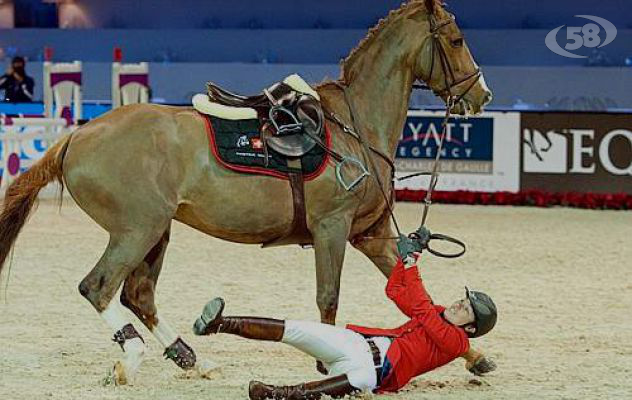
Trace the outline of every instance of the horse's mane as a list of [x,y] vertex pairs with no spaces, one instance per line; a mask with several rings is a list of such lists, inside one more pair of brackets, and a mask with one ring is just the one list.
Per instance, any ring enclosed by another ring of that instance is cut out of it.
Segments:
[[367,35],[360,42],[349,54],[342,62],[342,74],[341,79],[346,82],[348,81],[350,71],[349,69],[356,58],[366,50],[375,40],[383,30],[393,22],[403,16],[418,11],[421,7],[425,10],[438,4],[440,4],[438,0],[412,0],[403,2],[399,9],[391,10],[387,16],[380,19],[376,25],[370,29]]
[[[383,30],[394,21],[403,16],[418,10],[420,7],[425,10],[438,4],[443,4],[438,0],[410,0],[404,1],[398,9],[391,10],[387,16],[379,20],[376,25],[369,29],[368,33],[350,53],[341,62],[341,75],[338,81],[343,84],[348,84],[352,79],[351,72],[351,68],[354,62],[376,39]],[[334,84],[332,81],[327,80],[320,83],[317,87],[318,90]]]

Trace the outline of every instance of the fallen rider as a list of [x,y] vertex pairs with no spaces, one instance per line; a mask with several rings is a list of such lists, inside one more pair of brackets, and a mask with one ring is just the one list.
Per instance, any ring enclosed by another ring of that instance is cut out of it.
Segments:
[[[249,386],[249,395],[252,400],[275,399],[318,399],[323,395],[339,398],[362,391],[385,392],[396,392],[415,377],[444,365],[465,354],[470,348],[469,339],[482,336],[494,327],[497,317],[496,307],[491,298],[484,293],[466,290],[466,297],[447,308],[433,304],[422,283],[416,264],[417,252],[414,257],[409,257],[407,265],[399,259],[387,283],[386,294],[410,320],[398,328],[392,329],[369,328],[352,325],[343,328],[309,321],[281,320],[252,317],[230,317],[222,315],[225,304],[223,299],[216,298],[207,303],[202,314],[194,323],[194,332],[198,335],[228,333],[251,339],[286,343],[321,361],[329,372],[330,379],[305,383],[295,386],[273,386],[252,380]],[[481,374],[495,369],[493,362],[484,360],[483,364],[470,369],[472,373]]]

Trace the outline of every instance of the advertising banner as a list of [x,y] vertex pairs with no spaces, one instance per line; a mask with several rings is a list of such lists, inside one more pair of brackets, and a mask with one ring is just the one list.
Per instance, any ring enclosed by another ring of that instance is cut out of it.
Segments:
[[[447,191],[466,190],[488,192],[519,190],[519,161],[520,157],[519,140],[520,117],[518,113],[505,113],[489,112],[476,117],[465,118],[451,118],[448,124],[439,169],[441,174],[436,190]],[[397,150],[395,163],[398,177],[418,172],[430,172],[437,153],[444,115],[442,112],[410,111]],[[406,189],[419,190],[428,188],[429,177],[423,176],[396,183],[396,189]]]
[[521,118],[522,144],[522,163],[521,186],[522,190],[539,190],[556,193],[565,192],[596,193],[625,193],[632,194],[632,115],[596,113],[524,113]]

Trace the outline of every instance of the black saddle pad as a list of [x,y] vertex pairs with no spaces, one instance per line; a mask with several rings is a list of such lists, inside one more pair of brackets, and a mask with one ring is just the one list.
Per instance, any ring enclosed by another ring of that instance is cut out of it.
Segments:
[[[288,167],[288,158],[267,146],[268,159],[267,164],[263,143],[261,137],[259,120],[255,119],[249,120],[229,120],[203,115],[205,121],[211,149],[217,160],[225,167],[231,170],[244,173],[266,175],[284,179],[288,179],[288,174],[292,172],[299,172],[298,169]],[[327,152],[319,146],[315,146],[311,151],[301,157],[301,171],[305,180],[313,179],[324,170],[329,156]],[[325,143],[330,147],[330,131],[325,127]]]

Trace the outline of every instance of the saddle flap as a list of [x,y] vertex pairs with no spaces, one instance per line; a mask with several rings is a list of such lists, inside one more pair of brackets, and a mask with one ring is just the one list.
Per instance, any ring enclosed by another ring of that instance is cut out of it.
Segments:
[[[317,144],[316,140],[322,139],[324,118],[320,104],[315,98],[310,95],[301,95],[293,106],[293,113],[285,109],[285,113],[277,113],[277,116],[271,115],[270,120],[276,131],[276,132],[267,133],[265,138],[268,145],[279,153],[292,157],[299,157],[307,153]],[[296,126],[300,131],[289,135]],[[285,114],[289,114],[292,118],[288,120]],[[283,130],[278,127],[283,127]]]
[[298,134],[283,136],[266,135],[265,139],[267,144],[273,149],[279,153],[289,157],[299,157],[304,155],[314,148],[316,146],[316,142],[307,136],[298,133]]

